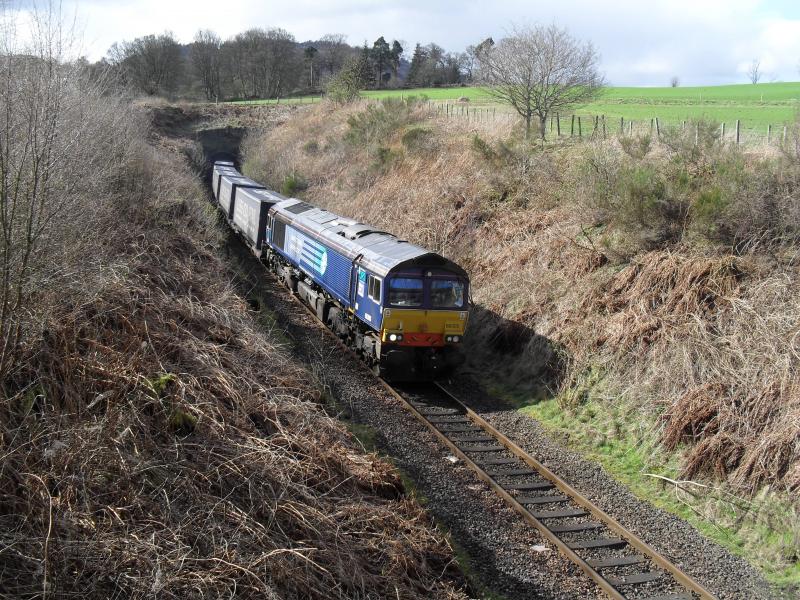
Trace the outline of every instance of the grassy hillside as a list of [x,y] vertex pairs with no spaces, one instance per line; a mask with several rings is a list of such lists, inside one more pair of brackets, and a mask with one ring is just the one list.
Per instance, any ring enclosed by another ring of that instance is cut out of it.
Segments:
[[[644,122],[657,117],[666,124],[680,124],[683,120],[704,119],[727,123],[729,128],[739,119],[746,130],[753,130],[765,136],[767,124],[777,128],[793,121],[800,107],[800,82],[781,83],[747,84],[718,86],[663,88],[608,87],[597,101],[577,109],[574,113],[584,116],[605,115],[616,123],[620,117]],[[468,98],[472,107],[500,106],[482,89],[477,87],[451,88],[428,88],[409,90],[370,90],[362,93],[363,97],[371,99],[395,98],[420,95],[438,103],[454,102],[461,98]],[[291,103],[311,103],[311,97],[280,100]],[[275,103],[275,100],[257,101],[257,103]]]
[[247,143],[245,171],[279,189],[287,184],[308,200],[376,225],[452,258],[469,270],[476,306],[467,341],[470,372],[499,394],[517,402],[522,412],[539,417],[646,497],[688,518],[734,551],[746,554],[776,581],[800,582],[800,526],[795,495],[800,486],[800,367],[796,345],[800,283],[795,255],[800,239],[800,154],[793,145],[779,155],[748,154],[719,141],[714,128],[702,128],[697,147],[692,134],[671,133],[656,144],[646,137],[529,146],[510,123],[476,123],[444,118],[422,105],[400,100],[341,108],[324,105],[304,111],[284,125]]
[[[157,147],[146,116],[109,91],[92,87],[94,78],[42,60],[29,62],[23,78],[0,72],[4,80],[16,80],[0,101],[5,126],[0,193],[5,211],[2,247],[5,268],[0,334],[0,596],[11,598],[259,598],[348,599],[356,597],[462,598],[453,581],[453,551],[417,503],[405,495],[398,473],[375,455],[367,454],[342,425],[325,414],[314,375],[296,362],[278,334],[258,324],[268,316],[253,311],[232,285],[236,278],[221,257],[221,225],[198,176],[189,169],[185,155],[202,156],[202,152],[168,152]],[[173,117],[183,111],[164,108],[159,122],[179,128]],[[0,70],[18,67],[14,61],[3,61]]]

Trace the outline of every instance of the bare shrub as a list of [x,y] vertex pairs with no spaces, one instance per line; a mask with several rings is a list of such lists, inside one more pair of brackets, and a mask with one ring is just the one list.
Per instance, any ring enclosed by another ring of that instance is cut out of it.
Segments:
[[638,135],[633,137],[621,136],[619,139],[620,146],[627,155],[635,159],[642,159],[649,153],[652,148],[652,139],[650,135]]
[[[58,272],[52,268],[53,262],[86,239],[78,234],[103,201],[102,192],[116,165],[125,159],[128,149],[126,139],[137,125],[117,99],[107,96],[104,76],[89,76],[80,63],[69,61],[71,35],[53,14],[33,13],[33,41],[24,46],[18,46],[13,33],[3,37],[4,46],[0,51],[0,117],[3,121],[3,131],[0,137],[0,227],[4,233],[0,242],[0,262],[4,274],[0,283],[0,379],[9,373],[11,360],[20,341],[25,320],[37,312],[37,299],[44,287],[58,284]],[[13,32],[13,23],[6,23],[8,30]]]
[[368,106],[366,110],[352,115],[348,118],[349,129],[345,137],[346,141],[355,146],[371,146],[385,144],[393,134],[405,126],[420,120],[419,109],[422,102],[417,97],[411,96],[403,99],[389,98],[382,100],[380,104]]

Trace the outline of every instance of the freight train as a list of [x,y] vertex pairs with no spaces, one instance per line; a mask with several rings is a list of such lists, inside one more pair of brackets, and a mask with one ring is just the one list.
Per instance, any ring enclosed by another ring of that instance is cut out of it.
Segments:
[[360,355],[377,374],[392,381],[420,381],[446,376],[463,358],[460,349],[470,312],[469,280],[466,272],[452,261],[373,227],[336,214],[294,198],[287,198],[244,176],[228,161],[215,161],[213,165],[211,184],[216,204],[233,230],[242,237],[253,253],[279,277],[327,326]]

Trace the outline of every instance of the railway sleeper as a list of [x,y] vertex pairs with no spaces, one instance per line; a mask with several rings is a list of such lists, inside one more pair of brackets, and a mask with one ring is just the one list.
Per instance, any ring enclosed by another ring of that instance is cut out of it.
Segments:
[[501,477],[534,476],[539,474],[535,471],[530,469],[524,468],[519,469],[507,470],[489,470],[488,473],[490,476],[497,477]]
[[609,568],[633,565],[648,561],[643,555],[627,555],[629,556],[613,557],[588,560],[587,563],[593,568],[597,570],[605,568]]
[[664,575],[660,572],[654,571],[647,571],[619,577],[609,576],[605,578],[612,586],[617,587],[628,585],[634,585],[654,581],[660,579]]
[[552,483],[546,481],[544,482],[526,483],[503,485],[504,489],[511,491],[527,491],[540,490],[542,491],[552,489],[555,487]]
[[572,550],[581,549],[608,548],[619,548],[624,546],[628,543],[620,538],[597,538],[595,539],[573,542],[569,542],[568,545]]
[[527,505],[533,505],[568,502],[569,498],[561,495],[554,496],[538,496],[517,498],[517,500],[520,504]]
[[573,523],[562,525],[547,526],[552,533],[558,534],[580,532],[605,528],[604,524],[597,522],[590,521],[588,522]]

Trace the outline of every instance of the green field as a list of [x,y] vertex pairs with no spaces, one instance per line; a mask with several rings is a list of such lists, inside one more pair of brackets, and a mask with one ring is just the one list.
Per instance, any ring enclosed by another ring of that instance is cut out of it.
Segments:
[[[607,121],[618,123],[620,117],[644,123],[654,118],[665,124],[678,124],[685,120],[705,119],[725,123],[731,127],[739,118],[743,130],[766,133],[766,127],[771,124],[776,129],[794,121],[800,111],[800,82],[697,87],[657,88],[631,87],[607,87],[595,102],[577,109],[574,113],[584,116],[606,115]],[[423,95],[437,103],[455,102],[462,97],[469,98],[469,106],[481,108],[499,105],[484,89],[476,87],[451,88],[427,88],[411,90],[372,90],[361,93],[365,98],[376,99],[414,95]],[[320,98],[305,97],[280,100],[281,103],[307,103]],[[256,103],[275,103],[275,100],[256,101]]]

